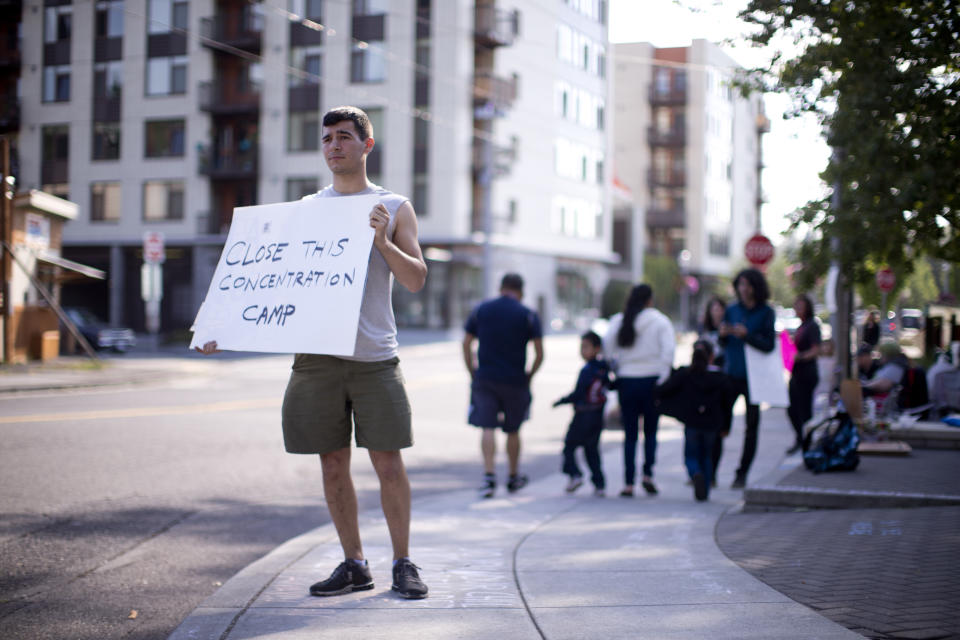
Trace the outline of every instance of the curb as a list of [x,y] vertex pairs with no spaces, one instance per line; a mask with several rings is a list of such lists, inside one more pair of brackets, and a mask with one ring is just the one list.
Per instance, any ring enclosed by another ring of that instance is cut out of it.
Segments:
[[776,507],[826,509],[895,508],[960,505],[960,496],[950,495],[858,490],[844,490],[789,486],[757,486],[746,489],[744,494],[745,510]]

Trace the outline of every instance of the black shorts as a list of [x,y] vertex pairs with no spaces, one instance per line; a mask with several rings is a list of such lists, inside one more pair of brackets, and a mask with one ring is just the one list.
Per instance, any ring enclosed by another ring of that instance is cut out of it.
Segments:
[[528,385],[507,384],[475,378],[471,386],[471,400],[468,420],[471,425],[486,428],[501,428],[506,434],[518,431],[522,423],[528,418],[532,397]]

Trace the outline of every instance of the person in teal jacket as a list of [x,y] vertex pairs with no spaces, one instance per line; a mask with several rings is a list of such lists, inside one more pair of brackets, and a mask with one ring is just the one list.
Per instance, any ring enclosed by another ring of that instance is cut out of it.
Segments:
[[[733,285],[737,300],[727,307],[722,324],[718,330],[719,339],[725,350],[724,370],[732,379],[734,387],[733,403],[739,395],[743,395],[747,404],[744,443],[740,463],[731,488],[740,489],[745,487],[748,473],[756,452],[760,419],[759,405],[751,403],[747,378],[745,344],[767,353],[775,348],[775,313],[767,303],[769,296],[769,287],[761,271],[752,268],[741,271],[734,280]],[[732,409],[727,416],[726,432],[729,432],[732,415]]]

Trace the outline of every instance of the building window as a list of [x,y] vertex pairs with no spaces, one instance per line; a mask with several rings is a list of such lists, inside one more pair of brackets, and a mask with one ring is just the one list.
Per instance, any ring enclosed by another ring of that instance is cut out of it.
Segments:
[[322,22],[322,0],[288,0],[287,6],[289,11],[296,16],[318,22]]
[[730,243],[729,236],[712,233],[710,233],[708,238],[709,252],[712,255],[725,257],[730,255]]
[[45,7],[44,20],[44,43],[51,44],[70,39],[72,34],[72,5],[61,5]]
[[150,158],[184,156],[185,130],[185,121],[181,119],[173,120],[147,121],[145,125],[145,157]]
[[121,128],[118,123],[94,123],[93,128],[92,155],[92,160],[115,160],[120,158],[120,152]]
[[319,190],[319,179],[315,177],[308,177],[306,178],[288,178],[286,181],[286,201],[293,201],[302,199],[303,197],[314,193]]
[[319,150],[320,126],[320,113],[313,111],[288,113],[287,148],[291,152],[314,151]]
[[382,50],[377,47],[373,47],[364,42],[354,43],[351,53],[351,83],[376,83],[386,81],[386,69],[385,60]]
[[143,218],[146,221],[182,220],[184,213],[184,186],[182,181],[149,181],[144,183]]
[[309,47],[292,47],[290,51],[290,64],[291,70],[288,74],[288,86],[317,85],[320,81],[322,59],[321,46],[311,46]]
[[123,0],[110,0],[97,2],[96,8],[95,27],[95,36],[99,38],[114,38],[123,36],[123,28],[124,24],[123,20],[124,6]]
[[185,31],[188,27],[188,3],[184,0],[177,1],[169,0],[148,0],[148,12],[149,16],[148,33],[153,34],[169,33],[176,31]]
[[44,185],[64,185],[68,183],[69,155],[69,125],[50,125],[42,127],[42,141],[41,180]]
[[352,0],[352,14],[355,16],[384,14],[388,12],[389,0]]
[[120,220],[121,210],[121,186],[119,182],[95,182],[90,184],[90,220],[100,222],[116,222]]
[[65,102],[70,100],[71,86],[70,65],[60,65],[58,66],[45,66],[43,69],[43,102]]
[[180,94],[186,93],[187,73],[187,56],[171,56],[167,57],[148,58],[147,63],[146,91],[148,96]]
[[113,61],[115,62],[97,63],[94,66],[94,97],[103,98],[118,98],[122,96],[123,76],[123,65],[122,61]]

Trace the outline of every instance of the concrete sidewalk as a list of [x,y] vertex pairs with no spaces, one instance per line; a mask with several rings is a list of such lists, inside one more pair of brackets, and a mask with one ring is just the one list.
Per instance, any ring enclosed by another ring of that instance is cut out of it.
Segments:
[[[333,526],[325,526],[290,541],[236,575],[182,623],[169,640],[276,638],[339,638],[483,639],[698,638],[797,638],[840,639],[861,637],[762,583],[727,558],[717,547],[713,532],[722,513],[738,506],[741,494],[727,489],[714,490],[708,503],[695,503],[681,463],[682,439],[677,427],[663,427],[657,466],[658,497],[617,498],[622,472],[620,447],[609,447],[603,461],[612,497],[595,498],[586,486],[575,496],[564,495],[565,475],[555,474],[538,480],[520,492],[483,500],[471,491],[460,491],[420,500],[413,505],[412,554],[431,593],[424,601],[404,601],[390,592],[390,546],[385,523],[379,511],[362,514],[361,530],[376,584],[375,590],[329,598],[310,597],[307,586],[324,577],[343,559]],[[782,451],[790,443],[788,430],[770,424],[763,449]],[[771,457],[755,462],[756,473],[778,471],[780,460]],[[725,465],[733,469],[733,450]]]

